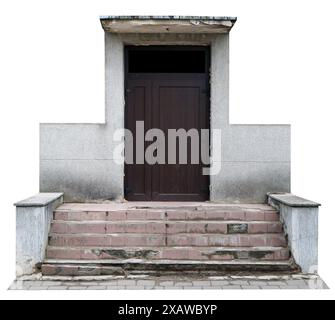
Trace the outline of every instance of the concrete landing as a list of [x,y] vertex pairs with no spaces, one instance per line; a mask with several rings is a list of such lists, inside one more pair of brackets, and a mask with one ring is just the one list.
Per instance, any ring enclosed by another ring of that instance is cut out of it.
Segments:
[[318,275],[302,275],[298,274],[285,276],[281,275],[247,276],[206,277],[187,277],[183,276],[173,277],[162,277],[158,278],[148,276],[130,275],[127,277],[44,277],[37,275],[32,278],[28,277],[15,281],[8,290],[38,290],[101,290],[237,290],[255,290],[259,289],[268,290],[312,290],[329,289],[323,280]]
[[275,209],[270,206],[266,204],[229,204],[217,202],[121,202],[107,201],[109,202],[85,203],[65,203],[56,210],[77,211],[95,211],[93,212],[102,211],[131,210],[132,209],[147,209],[182,208],[198,208],[198,209],[211,207],[218,208],[226,210],[237,210],[241,209],[250,210],[266,210],[275,211]]

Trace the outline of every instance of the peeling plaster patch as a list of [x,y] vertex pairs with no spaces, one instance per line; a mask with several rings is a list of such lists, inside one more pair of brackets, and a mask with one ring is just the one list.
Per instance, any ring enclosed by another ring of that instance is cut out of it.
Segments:
[[242,251],[222,250],[216,250],[211,252],[202,254],[212,259],[215,259],[219,257],[222,257],[228,259],[255,259],[259,260],[260,259],[264,259],[269,255],[273,254],[273,252],[267,250],[251,251]]
[[248,233],[248,224],[228,224],[228,234],[244,234]]
[[269,255],[273,254],[273,252],[269,251],[252,251],[250,252],[249,253],[249,257],[252,259],[264,259]]
[[118,258],[125,259],[132,259],[137,258],[146,259],[150,259],[160,253],[158,251],[150,250],[127,251],[125,250],[95,250],[94,253],[95,254],[99,256],[103,255],[101,254],[106,254],[113,258],[120,259]]

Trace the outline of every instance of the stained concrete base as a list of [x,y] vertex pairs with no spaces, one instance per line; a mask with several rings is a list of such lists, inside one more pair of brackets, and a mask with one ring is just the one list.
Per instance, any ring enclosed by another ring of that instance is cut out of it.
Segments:
[[241,290],[250,289],[254,290],[261,289],[265,290],[296,289],[302,289],[306,290],[311,289],[329,289],[324,281],[318,275],[305,275],[299,274],[297,275],[286,275],[247,276],[249,275],[239,276],[205,277],[185,277],[181,276],[175,277],[165,277],[155,278],[144,275],[129,275],[125,277],[42,277],[42,275],[37,275],[16,280],[8,290],[92,290],[230,290],[234,289]]

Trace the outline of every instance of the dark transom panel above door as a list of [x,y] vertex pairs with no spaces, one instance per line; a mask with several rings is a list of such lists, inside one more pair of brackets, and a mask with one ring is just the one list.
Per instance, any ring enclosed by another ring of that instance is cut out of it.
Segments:
[[[152,128],[161,129],[165,134],[166,140],[165,144],[166,164],[125,164],[125,196],[127,200],[134,201],[206,201],[209,197],[209,177],[202,174],[203,164],[191,164],[190,149],[191,144],[189,139],[187,154],[187,164],[178,164],[179,154],[179,146],[177,142],[177,164],[168,164],[168,147],[167,134],[169,129],[183,129],[187,131],[191,129],[209,129],[209,49],[205,47],[189,47],[183,46],[171,47],[148,46],[150,47],[126,47],[126,78],[125,82],[126,94],[125,127],[132,131],[134,139],[133,148],[134,160],[136,160],[136,121],[145,121],[145,132]],[[152,142],[146,142],[145,147],[149,146]]]

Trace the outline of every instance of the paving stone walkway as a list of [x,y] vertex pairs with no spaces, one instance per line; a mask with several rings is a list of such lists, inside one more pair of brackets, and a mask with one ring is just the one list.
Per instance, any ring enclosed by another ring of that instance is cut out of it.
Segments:
[[120,277],[109,277],[99,278],[95,277],[59,278],[42,277],[37,276],[24,278],[15,281],[8,290],[228,290],[235,289],[239,290],[246,289],[251,289],[255,290],[260,289],[270,290],[287,289],[329,289],[323,280],[318,276],[294,275],[288,276],[244,276],[210,277],[201,278],[187,277],[177,279],[176,277],[167,277],[157,278],[149,277],[144,279],[138,276],[124,278]]

